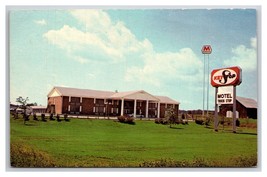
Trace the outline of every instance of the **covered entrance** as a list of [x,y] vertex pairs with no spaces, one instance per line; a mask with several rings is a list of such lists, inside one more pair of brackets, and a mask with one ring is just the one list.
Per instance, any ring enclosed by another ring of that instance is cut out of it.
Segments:
[[[159,113],[160,109],[159,107],[160,103],[160,100],[156,97],[142,90],[141,91],[123,92],[114,94],[112,97],[112,99],[119,99],[121,103],[121,114],[119,115],[129,115],[133,117],[149,117],[149,115],[154,115],[153,117],[159,117]],[[151,105],[156,106],[156,110],[154,107],[153,111],[148,107]],[[154,113],[152,114],[151,114],[152,112]]]

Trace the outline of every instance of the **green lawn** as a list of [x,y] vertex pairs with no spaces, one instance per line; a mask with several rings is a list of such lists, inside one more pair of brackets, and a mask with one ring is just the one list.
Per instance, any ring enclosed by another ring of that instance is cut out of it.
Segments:
[[[208,162],[215,162],[212,164],[225,167],[233,165],[233,158],[237,161],[244,161],[244,159],[251,158],[257,159],[257,128],[239,127],[237,134],[231,133],[230,127],[225,127],[224,132],[221,128],[218,132],[214,132],[212,128],[205,128],[205,126],[198,125],[193,122],[188,125],[176,125],[171,128],[167,125],[154,124],[154,121],[143,121],[137,120],[135,125],[124,124],[110,120],[73,119],[69,122],[62,121],[62,122],[53,121],[43,122],[36,122],[31,120],[24,125],[22,120],[16,120],[10,119],[10,124],[11,144],[16,144],[16,146],[22,150],[18,154],[24,154],[23,146],[27,147],[32,151],[43,153],[49,157],[53,162],[54,166],[61,167],[136,167],[145,162],[166,161],[182,161],[193,162],[197,160]],[[11,151],[11,156],[15,152]],[[30,152],[27,157],[32,155]],[[13,160],[20,157],[16,156]]]

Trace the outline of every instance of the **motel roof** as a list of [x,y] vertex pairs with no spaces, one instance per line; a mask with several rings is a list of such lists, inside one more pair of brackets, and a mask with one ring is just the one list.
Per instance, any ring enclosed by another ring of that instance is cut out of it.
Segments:
[[159,102],[170,104],[180,104],[180,102],[178,102],[166,96],[155,96],[161,101]]
[[254,100],[249,98],[239,97],[237,96],[236,98],[238,102],[240,102],[244,107],[249,108],[257,108],[257,102]]
[[83,89],[74,88],[62,87],[54,87],[50,92],[48,95],[48,97],[53,95],[54,94],[60,96],[66,96],[81,97],[85,97],[100,98],[104,98],[102,99],[108,98],[116,92],[104,91],[97,90]]
[[55,87],[49,92],[48,97],[63,96],[82,97],[92,98],[109,99],[131,99],[146,100],[150,100],[152,101],[170,104],[180,104],[180,103],[166,96],[155,96],[143,90],[139,90],[123,92],[102,91],[101,90],[81,89],[76,88],[60,87]]

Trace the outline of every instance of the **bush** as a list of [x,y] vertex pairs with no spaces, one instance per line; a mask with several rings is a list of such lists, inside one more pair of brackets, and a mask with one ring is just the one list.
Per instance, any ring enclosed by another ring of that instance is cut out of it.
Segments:
[[245,157],[239,156],[241,157],[233,158],[232,161],[233,161],[235,165],[234,167],[256,167],[257,165],[257,156],[255,155],[250,157]]
[[156,118],[155,121],[156,124],[160,124],[160,118]]
[[195,120],[195,123],[201,125],[205,124],[204,123],[204,121],[202,120]]
[[33,167],[55,167],[55,163],[53,159],[46,153],[35,149],[29,146],[19,143],[11,143],[10,152],[10,162],[12,167],[28,167],[26,168]]
[[64,114],[64,120],[68,122],[70,121],[68,118],[68,114]]
[[118,121],[124,123],[126,118],[125,116],[118,116]]
[[235,157],[228,160],[224,162],[219,161],[215,161],[208,159],[206,159],[199,157],[192,159],[192,161],[186,160],[179,160],[179,161],[171,159],[162,159],[158,160],[146,161],[140,164],[139,163],[139,167],[152,167],[156,168],[161,167],[167,168],[165,167],[196,167],[200,168],[205,167],[243,167],[256,167],[257,165],[257,156],[255,155],[256,156],[246,157]]
[[157,168],[162,167],[166,168],[171,167],[210,167],[210,164],[206,161],[205,160],[200,158],[197,158],[192,161],[193,162],[186,160],[182,160],[178,161],[171,159],[163,159],[152,161],[146,161],[139,165],[141,167],[152,167]]
[[50,118],[48,119],[52,120],[56,120],[52,117],[54,116],[52,112],[50,115]]
[[134,119],[133,117],[120,116],[116,117],[118,118],[118,121],[122,123],[135,124]]
[[41,116],[41,120],[45,122],[46,122],[45,114],[42,113]]
[[134,118],[132,117],[126,117],[126,118],[125,122],[129,124],[134,124]]

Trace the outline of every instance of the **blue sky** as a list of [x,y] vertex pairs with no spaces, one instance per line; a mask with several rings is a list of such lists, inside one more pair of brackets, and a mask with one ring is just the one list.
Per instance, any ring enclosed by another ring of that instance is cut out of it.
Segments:
[[[237,95],[257,100],[258,83],[257,78],[258,73],[257,66],[257,12],[253,9],[213,9],[209,10],[203,9],[127,9],[117,10],[113,9],[95,10],[90,9],[80,10],[53,10],[12,10],[9,15],[10,101],[14,103],[18,96],[29,97],[30,101],[43,105],[47,104],[47,93],[55,86],[61,86],[114,91],[145,90],[151,94],[168,96],[180,102],[180,109],[202,109],[203,73],[203,55],[201,51],[202,45],[209,44],[213,47],[212,53],[209,57],[210,72],[214,69],[239,65],[242,69],[242,83],[237,88]],[[214,88],[209,87],[209,108],[214,109]]]

